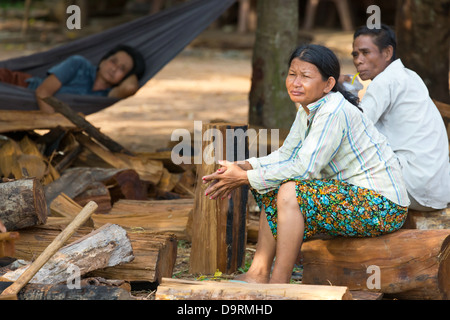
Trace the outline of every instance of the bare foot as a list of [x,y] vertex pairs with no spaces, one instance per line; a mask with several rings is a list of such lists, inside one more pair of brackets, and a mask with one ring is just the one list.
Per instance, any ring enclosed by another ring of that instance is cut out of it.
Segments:
[[235,277],[234,280],[243,281],[249,283],[268,283],[269,281],[269,276],[260,275],[256,275],[249,273],[251,272],[246,272],[248,273],[241,274]]

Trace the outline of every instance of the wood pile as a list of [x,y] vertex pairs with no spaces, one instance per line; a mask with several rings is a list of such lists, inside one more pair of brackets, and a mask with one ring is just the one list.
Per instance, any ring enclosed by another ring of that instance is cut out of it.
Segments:
[[[132,283],[147,283],[146,287],[153,288],[164,277],[171,277],[176,260],[178,239],[190,239],[187,230],[188,218],[193,207],[193,195],[195,180],[195,167],[173,165],[170,151],[135,154],[116,143],[87,122],[81,115],[68,112],[66,106],[60,106],[57,113],[48,115],[40,112],[0,111],[0,221],[5,225],[7,232],[0,232],[0,293],[19,278],[29,266],[78,215],[85,205],[93,201],[98,205],[94,213],[78,228],[67,242],[37,273],[17,295],[18,299],[129,299]],[[75,268],[81,281],[81,290],[67,290],[68,266]]]

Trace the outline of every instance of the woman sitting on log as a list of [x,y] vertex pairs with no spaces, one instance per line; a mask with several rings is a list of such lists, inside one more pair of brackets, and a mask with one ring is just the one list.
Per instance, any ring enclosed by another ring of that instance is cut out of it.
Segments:
[[[211,182],[205,192],[211,199],[224,198],[235,188],[248,184],[261,210],[257,250],[248,272],[236,278],[243,281],[261,283],[288,283],[299,254],[302,243],[318,233],[324,233],[334,236],[361,237],[372,237],[398,230],[406,219],[409,201],[399,164],[385,137],[376,130],[373,124],[357,107],[357,98],[342,89],[339,84],[340,64],[334,53],[327,48],[319,45],[307,45],[296,48],[290,59],[286,85],[291,100],[300,105],[296,118],[284,143],[278,150],[264,157],[247,159],[244,163],[221,162],[221,167],[213,174],[203,177],[203,183]],[[272,275],[269,274],[276,255]]]

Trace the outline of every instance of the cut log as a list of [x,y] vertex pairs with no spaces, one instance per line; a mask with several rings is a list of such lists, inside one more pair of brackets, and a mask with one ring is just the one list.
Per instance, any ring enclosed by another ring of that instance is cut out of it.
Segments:
[[[134,259],[131,244],[124,229],[116,225],[106,225],[62,248],[38,271],[30,281],[30,283],[53,284],[66,283],[74,271],[68,271],[70,266],[78,267],[79,275],[81,276],[91,271],[130,262]],[[27,265],[2,275],[3,278],[14,281],[29,267]]]
[[158,300],[351,300],[352,296],[348,288],[340,286],[318,285],[288,284],[260,284],[229,282],[207,281],[191,281],[187,280],[163,278],[161,283],[157,289],[155,299]]
[[[202,164],[197,164],[197,183],[195,193],[195,203],[192,218],[192,244],[190,260],[190,273],[195,273],[209,274],[213,273],[218,269],[224,273],[232,273],[242,266],[245,257],[246,235],[246,224],[248,191],[248,187],[241,187],[232,191],[230,199],[212,200],[205,196],[206,185],[202,184],[202,177],[212,173],[218,169],[218,160],[236,161],[243,160],[248,156],[248,140],[245,136],[248,127],[234,124],[215,123],[211,124],[204,124],[202,130],[203,143],[202,148]],[[239,135],[238,131],[244,133]]]
[[187,232],[187,225],[189,214],[193,209],[194,199],[177,199],[173,200],[149,200],[145,201],[131,200],[120,200],[114,204],[110,214],[105,215],[97,214],[93,215],[93,220],[96,227],[100,226],[106,223],[115,223],[124,227],[128,230],[139,230],[147,232],[162,234],[163,233],[176,235],[177,239],[189,240],[189,236]]
[[412,210],[408,210],[407,218],[402,228],[407,229],[419,229],[423,230],[432,229],[450,229],[450,208],[438,210],[424,212],[420,211]]
[[76,126],[62,115],[58,113],[50,114],[39,111],[24,111],[4,110],[0,110],[0,133],[3,133],[17,131],[24,131],[38,129],[48,129],[55,128],[59,126],[69,128],[73,128]]
[[135,260],[129,263],[113,267],[95,271],[90,273],[91,276],[97,276],[109,279],[117,279],[129,281],[145,281],[153,283],[160,283],[163,277],[172,277],[177,255],[177,240],[175,236],[170,234],[166,235],[157,235],[138,231],[128,233],[135,255]]
[[13,231],[46,223],[48,212],[48,208],[45,201],[44,188],[37,179],[31,178],[29,179],[22,179],[4,183],[0,183],[0,219],[3,223],[8,231]]
[[[70,288],[65,284],[59,284],[55,285],[51,284],[29,284],[20,290],[17,296],[18,300],[131,300],[132,298],[128,291],[120,287],[96,285],[84,285],[79,288]],[[0,291],[13,283],[11,282],[0,282]]]
[[83,117],[73,110],[70,106],[54,97],[47,97],[42,100],[47,103],[51,106],[58,112],[65,116],[69,120],[79,128],[84,130],[88,135],[95,139],[109,150],[112,152],[123,153],[130,155],[134,154],[128,150],[115,141],[110,138],[101,132],[91,124]]
[[318,239],[307,241],[302,245],[302,255],[303,273],[302,284],[330,284],[340,286],[346,286],[351,290],[366,290],[385,293],[385,295],[401,299],[450,299],[450,230],[426,230],[402,229],[393,233],[373,238],[338,238],[327,240]]
[[97,203],[98,207],[96,211],[98,213],[109,213],[112,207],[111,202],[111,196],[109,191],[107,187],[101,182],[95,182],[90,184],[88,188],[84,191],[72,199],[81,206],[86,205],[89,201],[93,201]]
[[[98,276],[109,279],[119,279],[129,281],[143,281],[156,282],[160,281],[162,277],[171,277],[175,264],[177,252],[177,240],[175,236],[171,235],[156,235],[143,232],[138,228],[134,230],[128,230],[127,235],[130,240],[134,256],[134,260],[126,264],[95,271],[90,274],[93,276]],[[64,226],[60,227],[56,225],[45,225],[22,230],[20,236],[20,240],[15,242],[16,253],[14,257],[28,261],[33,259],[43,251]],[[94,228],[82,227],[72,236],[72,239],[77,240],[89,234]]]
[[80,167],[67,169],[59,179],[46,186],[45,189],[46,200],[49,205],[56,197],[62,193],[73,199],[82,193],[94,184],[98,182],[102,182],[106,184],[110,184],[117,185],[123,196],[127,196],[131,195],[133,198],[137,195],[142,196],[142,189],[144,185],[140,182],[136,174],[130,173],[128,169],[87,168],[78,168]]

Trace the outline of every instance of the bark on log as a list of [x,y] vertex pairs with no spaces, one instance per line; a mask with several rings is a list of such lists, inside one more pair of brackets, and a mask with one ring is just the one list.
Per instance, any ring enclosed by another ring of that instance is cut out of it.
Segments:
[[[450,299],[450,230],[408,230],[402,229],[393,233],[373,238],[339,238],[328,240],[309,240],[302,245],[303,273],[302,284],[327,284],[347,286],[351,290],[370,290],[401,299]],[[375,280],[379,281],[379,286]]]
[[[116,225],[106,225],[60,249],[34,276],[29,283],[53,284],[66,283],[72,275],[73,270],[68,268],[72,266],[78,267],[79,275],[81,276],[91,271],[130,262],[134,259],[131,244],[124,229]],[[4,273],[1,277],[14,281],[30,266],[27,265],[10,272]]]
[[223,123],[212,123],[203,125],[202,132],[203,141],[202,152],[202,164],[197,164],[197,186],[195,192],[195,204],[192,216],[192,245],[190,259],[190,273],[196,273],[209,274],[213,273],[218,269],[224,273],[232,273],[242,266],[245,257],[246,235],[246,226],[248,187],[244,186],[232,191],[230,199],[224,199],[210,200],[205,194],[206,185],[202,184],[202,176],[210,174],[217,170],[219,160],[237,161],[246,159],[248,155],[248,141],[246,137],[237,133],[240,129],[244,135],[247,131],[247,126]]
[[48,210],[45,199],[44,189],[37,179],[32,178],[28,179],[22,179],[4,183],[0,183],[0,219],[3,223],[8,231],[13,231],[36,225],[45,224],[46,220],[47,220]]
[[177,279],[170,279],[164,278],[157,289],[155,299],[158,300],[351,300],[352,296],[347,287],[323,285],[283,284],[261,284],[209,281],[193,281]]
[[[79,288],[70,288],[65,284],[58,285],[48,284],[29,284],[20,290],[17,296],[18,300],[131,300],[132,298],[129,292],[123,288],[111,286],[91,285],[84,285]],[[1,291],[13,283],[11,282],[0,282],[0,291]]]

